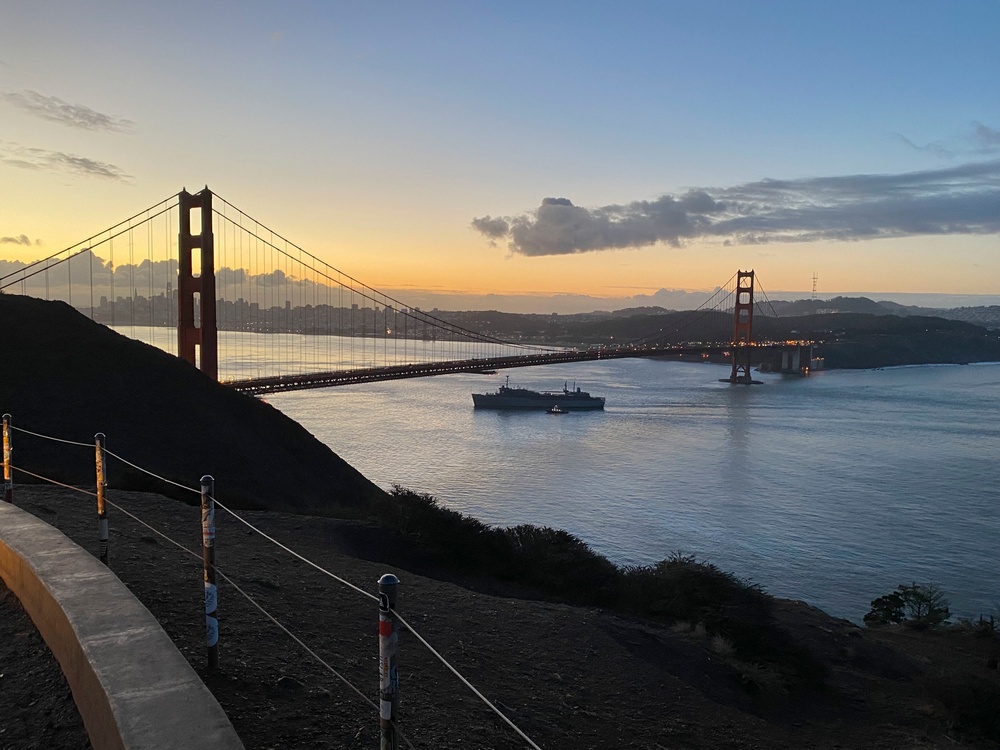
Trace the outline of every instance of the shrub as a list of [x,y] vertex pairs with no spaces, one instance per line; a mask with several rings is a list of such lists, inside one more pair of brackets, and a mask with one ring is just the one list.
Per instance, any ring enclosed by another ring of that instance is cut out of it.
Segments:
[[620,570],[606,558],[596,553],[581,539],[563,530],[524,524],[508,528],[496,529],[495,533],[503,539],[510,554],[509,576],[515,580],[541,587],[551,595],[564,601],[605,606],[613,604],[620,582]]
[[622,570],[621,594],[616,609],[668,623],[695,623],[695,633],[700,637],[725,639],[736,657],[749,662],[775,664],[786,679],[792,682],[817,686],[823,681],[824,669],[810,654],[793,641],[792,637],[778,626],[772,615],[772,599],[757,585],[741,579],[709,563],[697,561],[694,557],[676,553],[652,566],[631,566]]
[[591,549],[585,542],[567,531],[530,525],[496,529],[462,513],[439,506],[434,497],[395,486],[389,495],[374,505],[378,521],[404,537],[432,563],[445,565],[451,570],[512,583],[522,596],[534,592],[549,600],[605,607],[671,625],[678,622],[695,623],[705,638],[717,637],[718,647],[746,661],[776,664],[783,675],[795,681],[816,684],[822,679],[822,668],[775,623],[771,613],[772,600],[760,587],[692,557],[676,554],[654,565],[621,568]]
[[871,609],[863,618],[865,624],[871,627],[901,623],[905,616],[904,611],[905,603],[902,596],[897,590],[889,594],[879,597],[871,601]]
[[950,618],[949,603],[940,588],[933,584],[922,585],[913,583],[909,585],[900,584],[895,591],[872,600],[870,610],[863,618],[866,625],[873,627],[903,623],[919,629],[934,627],[942,624]]

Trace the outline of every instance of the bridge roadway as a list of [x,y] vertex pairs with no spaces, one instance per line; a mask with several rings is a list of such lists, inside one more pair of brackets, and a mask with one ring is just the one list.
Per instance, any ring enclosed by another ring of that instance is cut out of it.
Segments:
[[[451,361],[444,361],[278,376],[231,380],[224,383],[240,392],[257,395],[287,391],[340,386],[387,380],[404,379],[465,372],[487,373],[493,370],[606,359],[677,356],[706,356],[726,354],[732,350],[732,343],[690,346],[598,348],[560,351],[524,355]],[[787,343],[753,343],[757,351],[779,351],[787,347]]]

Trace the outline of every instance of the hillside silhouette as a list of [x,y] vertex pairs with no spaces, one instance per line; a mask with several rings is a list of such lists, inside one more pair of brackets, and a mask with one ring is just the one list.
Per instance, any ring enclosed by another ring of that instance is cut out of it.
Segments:
[[[0,410],[11,414],[15,428],[92,445],[96,432],[105,433],[107,449],[148,470],[187,487],[198,488],[201,475],[213,475],[218,499],[234,507],[277,510],[320,515],[356,515],[385,493],[298,424],[268,404],[213,381],[187,362],[156,348],[125,337],[85,317],[63,303],[5,294],[0,295],[0,354],[3,370],[0,379]],[[73,484],[95,474],[93,451],[14,432],[14,464],[46,477]],[[113,488],[154,491],[197,503],[198,496],[172,487],[117,461],[109,460],[108,482]],[[32,481],[19,473],[17,481]]]

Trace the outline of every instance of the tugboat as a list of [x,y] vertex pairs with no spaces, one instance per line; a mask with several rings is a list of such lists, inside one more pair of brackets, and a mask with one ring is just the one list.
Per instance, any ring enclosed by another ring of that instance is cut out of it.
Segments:
[[570,390],[565,382],[561,392],[544,391],[540,392],[518,387],[509,387],[509,376],[506,376],[505,384],[501,385],[495,393],[481,394],[472,394],[475,408],[502,409],[545,409],[559,407],[561,413],[569,411],[588,410],[603,410],[605,403],[604,397],[590,395],[574,385],[574,389]]
[[557,404],[546,410],[547,413],[552,414],[559,415],[569,413],[563,409]]

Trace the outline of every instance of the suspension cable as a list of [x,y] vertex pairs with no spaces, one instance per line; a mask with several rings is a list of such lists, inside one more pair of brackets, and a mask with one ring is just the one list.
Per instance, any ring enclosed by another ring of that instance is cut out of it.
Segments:
[[[776,318],[780,317],[774,307],[771,301],[768,297],[762,285],[757,284],[757,289],[764,298],[765,302],[773,315]],[[763,308],[762,307],[761,303],[755,301],[756,306]],[[755,275],[755,281],[759,281],[759,277]]]
[[[281,254],[295,260],[291,255],[273,243],[273,237],[278,239],[351,282],[352,292],[358,284],[357,294],[362,298],[376,303],[387,300],[397,305],[411,310],[409,314],[416,318],[422,318],[435,322],[437,327],[454,334],[464,335],[475,340],[518,348],[539,349],[549,349],[550,347],[525,345],[506,341],[477,332],[447,321],[423,311],[419,311],[419,316],[414,314],[409,306],[396,298],[374,289],[348,274],[342,272],[258,221],[218,195],[214,194],[224,204],[268,232],[272,239],[268,240],[213,208],[220,217],[238,226],[242,231],[268,245]],[[310,269],[329,281],[343,285],[343,282],[335,280],[331,273],[325,273],[314,266]],[[370,294],[363,290],[370,290]]]
[[[110,237],[106,237],[96,244],[99,245],[135,228],[129,223],[141,215],[148,214],[141,224],[152,219],[171,209],[171,204],[151,216],[148,215],[150,211],[176,198],[178,193],[162,200],[126,219],[115,224],[110,227],[83,240],[54,253],[47,257],[33,262],[16,271],[12,271],[0,277],[0,288],[5,288],[11,284],[2,284],[9,277],[20,274],[40,264],[45,263],[71,250],[81,244],[89,245],[77,253],[91,250],[90,243],[95,239],[125,224],[130,225]],[[19,278],[15,284],[21,281],[67,260],[68,258],[55,264],[49,265],[29,275]]]
[[[728,291],[727,287],[736,277],[735,273],[726,282],[698,307],[693,310],[685,312],[675,323],[674,333],[689,327],[700,320],[707,314],[713,311],[721,304],[721,300],[716,301],[712,308],[704,309],[718,297],[721,293],[725,292],[724,298],[731,296],[732,292]],[[669,334],[656,335],[652,333],[632,339],[622,346],[632,346],[642,342],[653,341],[664,338]],[[703,313],[698,317],[693,317],[698,313]]]

